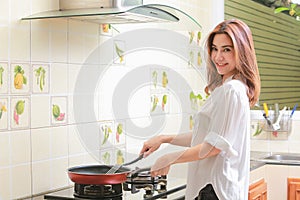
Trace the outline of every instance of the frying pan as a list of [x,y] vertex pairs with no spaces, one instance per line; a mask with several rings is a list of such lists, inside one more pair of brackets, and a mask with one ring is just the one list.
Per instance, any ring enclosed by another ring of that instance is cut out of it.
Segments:
[[126,167],[120,167],[115,173],[111,174],[106,174],[108,170],[112,168],[114,166],[110,165],[89,165],[87,166],[80,166],[72,167],[68,169],[68,175],[71,181],[75,183],[82,184],[92,184],[96,185],[113,184],[117,184],[125,182],[128,175],[131,171],[132,170]]
[[[116,165],[94,165],[80,166],[72,167],[68,169],[68,175],[71,180],[75,183],[82,184],[92,184],[96,185],[111,184],[117,184],[125,182],[129,173],[133,172],[130,168],[124,167],[124,166],[132,164],[138,161],[143,158],[143,155],[140,155],[139,157],[132,161],[125,163],[120,166],[116,167]],[[108,173],[110,169],[112,169],[113,168],[115,169],[113,173]]]

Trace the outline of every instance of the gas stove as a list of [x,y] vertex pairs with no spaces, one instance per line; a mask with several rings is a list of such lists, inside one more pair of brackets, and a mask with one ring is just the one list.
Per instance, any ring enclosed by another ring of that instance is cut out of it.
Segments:
[[81,184],[75,183],[73,187],[44,195],[44,199],[66,199],[89,200],[93,199],[114,200],[147,200],[162,199],[183,200],[186,186],[185,184],[185,180],[176,178],[172,178],[165,176],[150,177],[150,172],[141,171],[141,172],[129,175],[124,183],[117,184],[93,185]]

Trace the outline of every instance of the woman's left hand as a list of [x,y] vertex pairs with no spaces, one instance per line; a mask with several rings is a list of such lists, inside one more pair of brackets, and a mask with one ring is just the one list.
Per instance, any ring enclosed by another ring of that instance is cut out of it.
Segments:
[[168,174],[170,169],[171,163],[169,160],[170,154],[166,154],[168,155],[165,155],[157,159],[155,163],[151,168],[151,176],[167,175]]
[[168,174],[170,170],[171,164],[169,161],[169,154],[165,155],[157,159],[155,163],[151,168],[151,176],[167,175]]
[[151,175],[154,176],[162,175],[166,175],[169,173],[170,167],[173,164],[177,163],[180,159],[184,152],[185,151],[177,151],[179,152],[175,152],[167,154],[166,154],[157,159],[155,163],[151,168]]

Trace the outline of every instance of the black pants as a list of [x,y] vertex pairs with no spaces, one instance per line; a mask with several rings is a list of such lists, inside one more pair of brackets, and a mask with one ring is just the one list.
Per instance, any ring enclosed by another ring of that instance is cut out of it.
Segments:
[[207,184],[205,187],[200,190],[198,197],[195,198],[195,200],[219,200],[211,184]]

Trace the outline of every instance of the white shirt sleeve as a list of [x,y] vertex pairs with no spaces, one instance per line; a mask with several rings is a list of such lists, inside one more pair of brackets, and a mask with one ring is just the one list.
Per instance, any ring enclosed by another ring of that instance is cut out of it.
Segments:
[[234,80],[227,84],[224,84],[223,87],[217,88],[216,94],[211,98],[213,108],[210,114],[210,125],[208,134],[203,141],[221,150],[221,155],[226,156],[224,157],[238,156],[238,150],[234,148],[238,142],[243,136],[241,137],[242,131],[247,124],[245,120],[244,114],[245,109],[249,107],[248,99],[246,93],[245,87],[240,81]]

